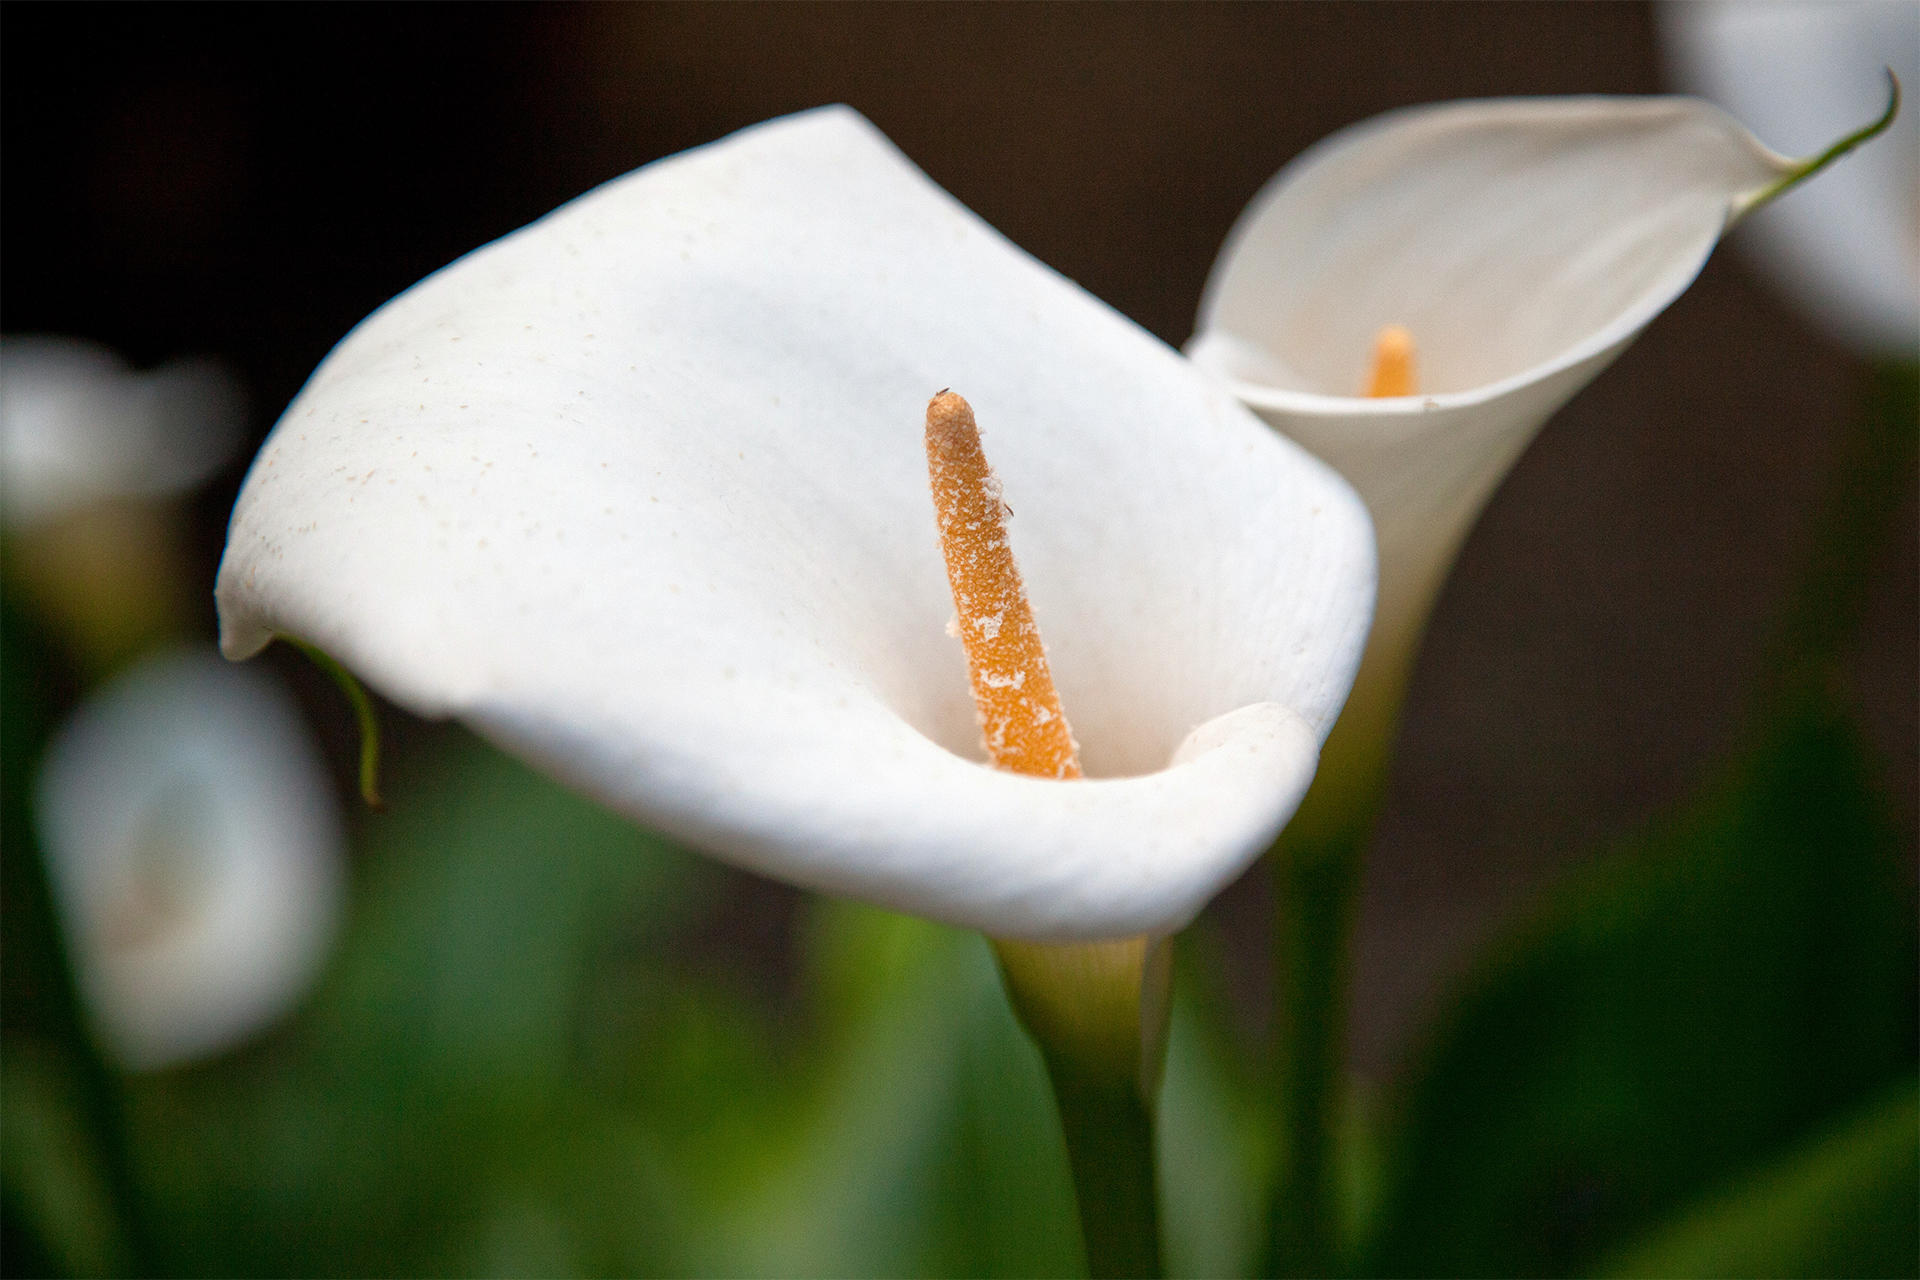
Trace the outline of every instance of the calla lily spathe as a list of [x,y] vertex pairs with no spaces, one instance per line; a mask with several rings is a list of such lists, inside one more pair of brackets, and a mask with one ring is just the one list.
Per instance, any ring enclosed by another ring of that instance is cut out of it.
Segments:
[[[283,633],[315,643],[412,711],[459,718],[608,804],[736,863],[788,881],[1010,936],[1062,941],[1177,929],[1263,849],[1297,804],[1354,672],[1371,611],[1374,553],[1363,506],[1336,473],[1273,434],[1184,359],[1014,247],[934,185],[855,112],[832,107],[772,122],[618,179],[414,287],[359,326],[321,366],[262,448],[236,506],[217,587],[225,652],[241,659]],[[1013,509],[1012,536],[1090,779],[1057,783],[985,768],[935,531],[920,430],[929,395],[950,385],[973,402]]]
[[[1545,420],[1612,361],[1694,279],[1721,236],[1742,213],[1808,169],[1769,150],[1722,110],[1692,99],[1591,97],[1451,103],[1392,112],[1345,129],[1298,156],[1260,193],[1235,226],[1210,275],[1189,353],[1275,428],[1338,468],[1359,490],[1375,519],[1381,564],[1376,628],[1335,749],[1350,755],[1356,793],[1373,787],[1419,634],[1449,567],[1481,507]],[[1403,325],[1418,345],[1419,394],[1378,399],[1361,396],[1377,333]]]

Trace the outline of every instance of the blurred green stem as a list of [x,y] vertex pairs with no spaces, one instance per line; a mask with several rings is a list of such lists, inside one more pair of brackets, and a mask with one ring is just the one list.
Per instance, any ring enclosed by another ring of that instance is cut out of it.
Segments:
[[1920,438],[1920,367],[1906,362],[1875,367],[1860,411],[1842,440],[1826,499],[1813,521],[1808,565],[1788,603],[1773,644],[1760,697],[1761,721],[1828,682],[1862,628],[1877,580],[1876,571],[1900,508],[1910,495]]
[[1364,853],[1385,784],[1399,711],[1418,642],[1431,588],[1403,597],[1399,618],[1371,636],[1350,696],[1322,751],[1319,770],[1299,809],[1268,854],[1275,901],[1274,989],[1276,1050],[1274,1080],[1280,1159],[1268,1215],[1268,1250],[1262,1274],[1274,1276],[1328,1276],[1340,1269],[1342,1227],[1349,1217],[1339,1199],[1335,1123],[1342,1110],[1350,938]]
[[993,944],[1013,1009],[1041,1053],[1054,1091],[1073,1178],[1089,1271],[1092,1278],[1161,1276],[1153,1102],[1158,1090],[1168,1022],[1170,944],[1142,938],[1060,945],[997,940]]
[[[136,1171],[136,1158],[129,1136],[128,1102],[122,1078],[107,1061],[88,1022],[72,967],[72,954],[59,923],[40,850],[24,840],[13,842],[11,830],[6,861],[6,890],[9,901],[9,924],[37,943],[37,972],[39,1013],[47,1020],[43,1029],[59,1044],[93,1149],[79,1154],[82,1161],[95,1162],[116,1214],[117,1236],[106,1243],[108,1256],[99,1260],[106,1273],[155,1274],[156,1268],[155,1228]],[[6,764],[11,768],[17,760],[9,755]]]
[[1334,1120],[1340,1099],[1345,1038],[1349,942],[1357,889],[1365,823],[1349,836],[1330,840],[1281,840],[1272,853],[1277,895],[1276,982],[1278,1116],[1284,1146],[1272,1204],[1266,1274],[1278,1276],[1328,1276],[1338,1271],[1340,1208],[1335,1198]]
[[383,807],[378,785],[380,746],[379,722],[370,697],[348,669],[321,649],[295,637],[285,636],[286,640],[331,678],[347,699],[355,715],[360,737],[358,783],[363,802],[375,809]]
[[1128,1085],[1084,1080],[1061,1072],[1050,1061],[1049,1070],[1061,1116],[1085,1242],[1089,1273],[1096,1280],[1107,1277],[1156,1277],[1162,1274],[1159,1248],[1152,1120],[1137,1090]]

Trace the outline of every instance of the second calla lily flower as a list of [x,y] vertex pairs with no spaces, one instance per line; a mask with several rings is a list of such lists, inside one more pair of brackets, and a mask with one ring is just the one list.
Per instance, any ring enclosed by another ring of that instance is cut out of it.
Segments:
[[[779,120],[617,180],[423,282],[362,323],[321,366],[260,453],[238,501],[217,589],[226,653],[244,658],[281,634],[312,642],[416,713],[454,716],[634,817],[764,874],[1012,937],[1069,940],[1171,932],[1262,851],[1296,806],[1352,679],[1370,617],[1375,562],[1365,509],[1335,472],[1272,433],[1188,362],[1017,249],[927,180],[863,119],[842,107]],[[985,768],[934,522],[921,430],[928,397],[950,385],[971,400],[1015,519],[1011,535],[1089,777],[1067,783]]]
[[1375,519],[1381,563],[1376,630],[1330,759],[1323,786],[1352,792],[1312,806],[1336,826],[1347,822],[1374,787],[1417,639],[1439,588],[1478,512],[1537,430],[1692,282],[1722,235],[1741,216],[1885,125],[1884,119],[1811,161],[1777,156],[1721,110],[1697,99],[1591,97],[1450,103],[1389,113],[1334,134],[1285,167],[1243,214],[1213,268],[1189,352],[1274,427],[1338,468],[1360,491]]

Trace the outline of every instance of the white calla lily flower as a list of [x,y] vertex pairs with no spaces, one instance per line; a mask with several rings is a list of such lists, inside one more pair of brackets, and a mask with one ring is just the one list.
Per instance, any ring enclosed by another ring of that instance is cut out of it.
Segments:
[[[1658,6],[1664,42],[1681,85],[1723,104],[1779,146],[1808,150],[1875,109],[1882,67],[1890,67],[1905,86],[1920,84],[1920,6],[1909,0],[1837,3],[1725,3],[1690,0]],[[1913,361],[1920,352],[1920,116],[1909,109],[1893,122],[1887,140],[1803,192],[1757,212],[1742,232],[1744,243],[1777,284],[1836,337],[1867,352]]]
[[233,1044],[284,1012],[315,977],[334,934],[344,879],[343,839],[325,770],[288,697],[264,674],[231,668],[210,651],[176,650],[143,660],[90,698],[54,738],[37,784],[35,820],[80,987],[106,1049],[129,1067],[148,1069],[202,1056]]
[[[1180,926],[1266,847],[1296,805],[1351,681],[1370,616],[1374,553],[1363,505],[1333,471],[1273,434],[1177,354],[1020,251],[935,186],[855,112],[831,107],[768,123],[614,181],[412,288],[358,327],[321,366],[262,448],[236,506],[217,590],[226,654],[242,659],[282,634],[312,642],[416,713],[455,717],[618,809],[743,866],[795,883],[1013,937],[1057,941],[1165,933]],[[971,400],[1015,519],[1011,535],[1088,778],[1056,782],[986,768],[934,521],[922,429],[929,396],[950,385]]]
[[[1773,153],[1718,107],[1693,99],[1588,97],[1451,103],[1392,112],[1340,131],[1296,158],[1254,199],[1229,236],[1209,279],[1189,353],[1278,430],[1338,468],[1365,498],[1378,532],[1381,575],[1375,629],[1350,706],[1330,751],[1325,788],[1350,787],[1351,794],[1323,806],[1332,825],[1345,825],[1376,784],[1413,652],[1437,592],[1477,514],[1544,421],[1611,362],[1694,279],[1721,236],[1742,215],[1834,158],[1797,161]],[[1369,381],[1370,367],[1410,337],[1414,355],[1411,387]]]

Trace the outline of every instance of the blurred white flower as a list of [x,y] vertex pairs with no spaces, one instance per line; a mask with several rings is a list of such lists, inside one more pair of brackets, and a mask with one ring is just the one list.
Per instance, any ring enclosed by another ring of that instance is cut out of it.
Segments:
[[[1236,225],[1212,271],[1189,352],[1273,426],[1340,469],[1366,499],[1379,536],[1380,582],[1375,627],[1352,699],[1328,752],[1322,796],[1346,777],[1352,794],[1325,811],[1335,826],[1374,792],[1412,656],[1434,598],[1477,513],[1538,429],[1691,283],[1729,224],[1810,167],[1772,153],[1717,107],[1689,98],[1590,98],[1454,102],[1393,112],[1337,132],[1293,161],[1258,195]],[[1393,377],[1369,383],[1373,363]]]
[[145,1070],[212,1053],[245,1037],[285,1011],[311,983],[334,935],[342,884],[342,837],[328,780],[294,707],[268,676],[228,666],[211,652],[180,650],[147,659],[90,698],[55,737],[37,783],[35,821],[81,990],[105,1048],[129,1067]]
[[[1920,88],[1920,5],[1911,0],[1836,3],[1721,3],[1691,0],[1659,6],[1660,28],[1678,84],[1726,106],[1775,146],[1807,152],[1876,111],[1884,95],[1883,68],[1890,68],[1909,91]],[[1911,360],[1920,357],[1920,114],[1909,103],[1884,139],[1822,179],[1759,211],[1739,237],[1778,284],[1831,334],[1865,351]]]
[[10,529],[37,526],[90,503],[121,497],[162,498],[184,493],[208,477],[229,457],[239,438],[244,405],[236,379],[219,363],[209,359],[173,361],[146,373],[132,371],[116,354],[96,344],[69,338],[10,336],[0,340],[0,517]]
[[[1013,246],[929,181],[855,112],[831,107],[763,125],[617,180],[419,284],[360,325],[321,366],[258,456],[236,506],[218,586],[225,652],[241,659],[283,634],[315,643],[416,713],[455,716],[619,809],[737,863],[786,880],[1017,938],[1063,940],[1164,933],[1180,926],[1266,847],[1297,803],[1352,676],[1372,604],[1372,544],[1361,504],[1334,472],[1271,433],[1185,360]],[[1011,534],[1089,779],[1062,783],[985,768],[964,655],[945,630],[954,605],[938,546],[922,433],[928,397],[949,385],[972,401],[1016,520]]]

